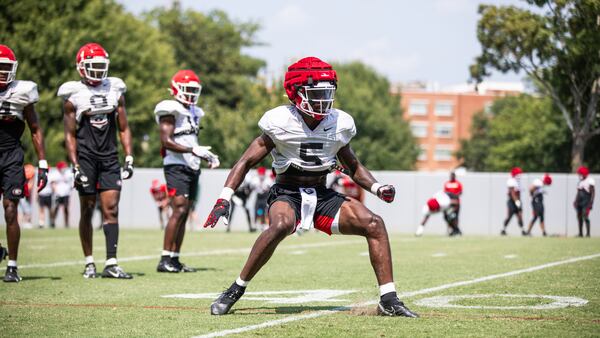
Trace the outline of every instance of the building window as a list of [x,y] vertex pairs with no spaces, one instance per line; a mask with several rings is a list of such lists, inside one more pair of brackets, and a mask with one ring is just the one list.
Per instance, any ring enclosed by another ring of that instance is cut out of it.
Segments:
[[434,156],[434,160],[439,161],[449,161],[453,159],[453,152],[451,147],[449,146],[445,146],[439,145],[435,147]]
[[453,115],[453,111],[454,105],[452,101],[437,101],[435,104],[435,108],[434,112],[436,116],[451,116]]
[[426,161],[428,156],[427,151],[428,150],[426,145],[420,145],[419,148],[419,152],[417,160],[420,161]]
[[437,123],[435,126],[435,136],[439,138],[450,138],[452,137],[453,129],[453,124],[449,123]]
[[428,123],[424,122],[411,122],[410,125],[411,131],[414,137],[422,138],[427,137],[428,133]]
[[427,115],[427,111],[428,105],[429,104],[428,100],[411,100],[409,104],[409,106],[408,111],[410,115]]

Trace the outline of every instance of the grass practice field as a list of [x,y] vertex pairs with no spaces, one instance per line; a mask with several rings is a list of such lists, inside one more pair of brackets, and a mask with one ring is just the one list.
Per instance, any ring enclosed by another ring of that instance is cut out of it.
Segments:
[[[379,317],[374,315],[378,291],[367,253],[366,241],[359,237],[326,235],[315,233],[289,237],[280,246],[269,263],[250,284],[244,297],[235,305],[231,314],[219,317],[209,315],[209,306],[216,295],[230,285],[238,275],[256,235],[243,233],[193,232],[187,234],[182,262],[201,271],[187,274],[160,274],[156,272],[162,240],[162,231],[125,230],[121,232],[119,253],[120,263],[126,271],[134,274],[134,280],[82,279],[83,260],[77,230],[24,230],[22,236],[19,264],[23,282],[16,284],[0,283],[0,336],[159,336],[168,337],[219,336],[225,335],[291,337],[505,336],[574,337],[600,336],[600,238],[588,239],[566,238],[475,237],[451,238],[431,236],[420,238],[404,235],[391,235],[397,289],[408,306],[422,316],[418,319]],[[95,231],[95,256],[99,270],[103,269],[104,251],[104,234],[100,231]],[[3,262],[0,268],[2,276],[7,264]],[[4,228],[0,240],[5,246]]]

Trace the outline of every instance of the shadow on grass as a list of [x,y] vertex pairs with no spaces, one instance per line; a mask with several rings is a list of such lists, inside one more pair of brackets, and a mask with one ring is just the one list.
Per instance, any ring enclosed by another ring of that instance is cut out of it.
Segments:
[[340,310],[341,306],[276,306],[272,307],[265,307],[243,308],[233,309],[230,313],[238,315],[245,315],[268,314],[298,314],[306,312],[311,312],[325,310]]
[[26,281],[41,280],[45,279],[50,280],[61,280],[62,278],[63,277],[51,276],[23,276],[22,279],[22,281]]

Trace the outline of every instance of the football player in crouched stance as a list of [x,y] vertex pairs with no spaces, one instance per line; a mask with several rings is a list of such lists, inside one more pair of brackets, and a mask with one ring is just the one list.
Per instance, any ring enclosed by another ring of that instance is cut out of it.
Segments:
[[424,217],[415,234],[418,237],[422,236],[424,232],[425,226],[430,216],[435,213],[442,212],[449,229],[450,229],[449,236],[458,236],[463,234],[458,226],[458,211],[459,203],[457,195],[444,191],[438,191],[434,196],[427,201],[426,205],[423,206],[422,212]]
[[347,169],[352,179],[387,203],[394,201],[395,191],[393,186],[379,184],[356,157],[349,143],[357,131],[351,115],[332,107],[337,84],[337,75],[330,65],[314,57],[306,57],[291,65],[285,75],[284,87],[291,104],[273,109],[265,113],[258,124],[263,133],[253,141],[230,172],[224,188],[204,226],[214,228],[220,217],[229,218],[230,199],[248,171],[270,153],[273,158],[272,165],[277,174],[276,183],[272,186],[268,200],[270,225],[257,239],[238,279],[211,304],[212,315],[225,315],[244,293],[248,284],[265,263],[269,260],[279,243],[299,227],[305,230],[314,227],[328,234],[360,235],[367,239],[371,263],[376,276],[380,291],[379,314],[391,316],[419,317],[398,299],[394,285],[390,245],[385,225],[381,217],[373,213],[357,200],[345,196],[325,187],[327,174],[336,166],[336,156]]
[[3,203],[8,245],[8,251],[0,245],[0,262],[8,255],[8,265],[3,282],[21,282],[17,269],[17,258],[20,239],[20,228],[18,222],[18,209],[19,199],[24,197],[25,176],[24,169],[24,154],[20,140],[25,128],[25,123],[29,126],[33,145],[39,159],[37,184],[38,191],[44,188],[47,183],[48,165],[45,159],[45,153],[42,129],[39,125],[34,105],[39,99],[37,85],[30,81],[15,80],[18,63],[14,53],[8,46],[0,45],[0,193],[3,197]]
[[[58,90],[58,96],[63,98],[65,140],[69,158],[73,165],[74,182],[79,193],[80,205],[79,233],[86,263],[83,275],[85,279],[98,277],[92,251],[93,228],[91,222],[95,207],[97,193],[100,199],[106,246],[106,261],[102,276],[108,278],[131,279],[132,276],[124,272],[117,262],[117,247],[119,231],[118,218],[118,208],[122,179],[129,179],[133,174],[132,139],[127,120],[124,95],[127,86],[120,78],[108,77],[109,57],[105,49],[97,43],[88,43],[80,48],[76,57],[76,67],[81,77],[80,81],[65,82]],[[118,132],[126,156],[123,169],[119,163],[116,136]]]
[[193,201],[197,197],[198,182],[200,174],[200,163],[202,159],[208,162],[209,168],[216,168],[220,165],[218,157],[210,151],[210,147],[200,146],[198,142],[199,125],[204,112],[200,107],[196,106],[201,90],[200,79],[192,70],[180,70],[172,78],[170,91],[175,100],[164,100],[157,104],[155,112],[160,132],[160,137],[164,156],[163,160],[165,176],[168,190],[174,191],[174,195],[171,199],[172,213],[169,219],[165,230],[162,254],[157,268],[157,272],[196,272],[193,268],[187,266],[180,262],[179,256],[186,228],[185,224]]

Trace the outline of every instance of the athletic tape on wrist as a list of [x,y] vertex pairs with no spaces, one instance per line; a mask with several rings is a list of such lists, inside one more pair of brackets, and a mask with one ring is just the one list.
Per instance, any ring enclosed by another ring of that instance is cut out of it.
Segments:
[[230,201],[234,193],[234,191],[233,189],[228,187],[224,187],[219,197],[219,199],[224,199],[228,201]]
[[39,160],[38,167],[38,168],[43,169],[48,169],[48,164],[46,160]]
[[377,193],[380,187],[381,187],[383,186],[379,183],[375,183],[371,186],[370,191],[375,195],[377,195]]

